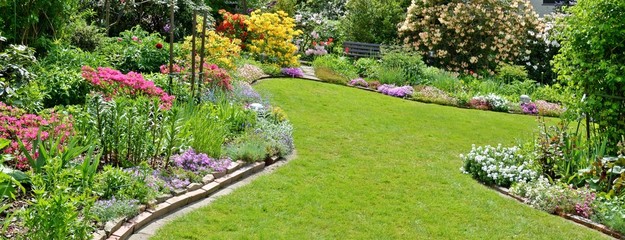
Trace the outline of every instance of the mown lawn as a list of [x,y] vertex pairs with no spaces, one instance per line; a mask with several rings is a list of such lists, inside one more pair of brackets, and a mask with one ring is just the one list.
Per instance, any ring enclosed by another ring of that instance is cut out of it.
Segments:
[[274,103],[285,110],[296,128],[295,139],[298,157],[272,174],[263,177],[204,208],[178,219],[160,230],[153,239],[406,239],[594,239],[606,238],[602,234],[532,208],[502,196],[460,172],[461,161],[457,155],[469,151],[472,144],[510,145],[531,138],[536,132],[537,121],[534,117],[464,109],[412,102],[342,86],[292,79],[276,79],[262,82],[255,87],[270,97]]

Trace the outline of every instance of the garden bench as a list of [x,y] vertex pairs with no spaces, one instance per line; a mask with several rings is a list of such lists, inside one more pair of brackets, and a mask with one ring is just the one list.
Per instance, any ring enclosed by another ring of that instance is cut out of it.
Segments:
[[367,43],[359,42],[345,41],[343,44],[345,54],[350,57],[357,58],[364,57],[368,57],[379,58],[381,54],[380,53],[380,44]]

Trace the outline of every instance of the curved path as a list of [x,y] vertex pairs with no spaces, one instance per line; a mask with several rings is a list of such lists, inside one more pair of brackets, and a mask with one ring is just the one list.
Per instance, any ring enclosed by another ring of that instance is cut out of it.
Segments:
[[298,151],[298,157],[271,174],[263,176],[204,207],[196,209],[160,228],[152,239],[409,239],[602,239],[606,236],[558,217],[536,210],[505,197],[460,173],[461,162],[458,155],[469,150],[471,144],[513,144],[531,137],[537,125],[534,117],[455,108],[407,101],[361,90],[323,83],[290,79],[262,81],[256,88],[271,96],[272,101],[285,110],[295,127],[295,140]]

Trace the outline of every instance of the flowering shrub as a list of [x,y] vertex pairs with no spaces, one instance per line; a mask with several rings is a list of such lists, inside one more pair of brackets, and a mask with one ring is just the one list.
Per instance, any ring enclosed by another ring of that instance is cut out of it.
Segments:
[[242,80],[250,83],[261,78],[265,76],[265,74],[262,69],[254,65],[248,64],[244,64],[243,66],[238,68],[236,74],[237,77]]
[[158,98],[161,102],[161,108],[166,109],[170,108],[175,97],[168,94],[152,82],[144,79],[140,73],[130,72],[126,74],[123,74],[119,71],[109,68],[100,67],[96,70],[85,65],[82,69],[82,76],[89,82],[109,97],[120,95],[133,97],[134,96],[144,96]]
[[357,79],[353,79],[347,84],[350,86],[358,86],[368,88],[369,86],[369,84],[362,78],[355,78]]
[[393,85],[385,84],[383,84],[377,88],[377,91],[384,94],[397,97],[405,97],[409,96],[413,94],[414,90],[412,87],[408,86],[397,87]]
[[[236,67],[232,60],[232,58],[239,56],[241,51],[241,40],[237,39],[231,39],[225,36],[219,34],[214,31],[206,31],[207,36],[205,40],[204,51],[205,61],[214,63],[223,68],[230,69],[235,69]],[[191,36],[187,36],[182,46],[182,50],[187,58],[187,63],[191,62],[190,56],[191,58],[192,43],[191,45],[192,38]],[[199,63],[199,55],[201,51],[201,38],[196,38],[196,59]],[[202,28],[202,24],[199,20],[198,27],[200,31]]]
[[473,1],[453,0],[434,0],[432,1],[413,1],[408,10],[406,19],[399,28],[400,35],[404,37],[404,41],[420,51],[425,56],[431,56],[435,65],[450,71],[470,73],[469,71],[478,72],[483,70],[492,73],[500,63],[515,62],[524,56],[530,53],[526,51],[526,41],[529,37],[528,31],[539,32],[539,24],[538,17],[529,1],[523,0],[502,1],[498,0],[477,0]]
[[450,96],[445,92],[435,87],[429,86],[424,86],[417,90],[413,96],[414,99],[421,101],[440,104],[454,106],[458,104],[458,100]]
[[231,80],[232,80],[228,72],[224,69],[219,67],[215,64],[210,64],[204,63],[204,68],[205,70],[203,82],[212,86],[216,86],[224,90],[232,90]]
[[484,96],[476,96],[472,98],[471,98],[469,102],[469,106],[472,108],[484,110],[489,110],[490,108],[490,106],[488,102]]
[[524,114],[529,114],[533,115],[538,114],[538,110],[535,104],[530,102],[531,103],[521,103],[521,109]]
[[287,76],[288,76],[296,78],[301,78],[304,76],[303,71],[299,68],[282,68],[281,73]]
[[496,148],[489,145],[476,147],[474,144],[471,150],[467,155],[459,155],[463,160],[463,166],[461,169],[464,173],[472,175],[472,177],[487,184],[495,184],[499,186],[508,187],[513,183],[530,181],[538,177],[537,171],[533,170],[534,164],[532,160],[519,153],[520,148],[516,147],[505,148],[499,145]]
[[575,214],[587,218],[591,216],[593,212],[592,206],[596,197],[595,193],[585,187],[576,189],[571,186],[567,186],[562,184],[551,184],[547,178],[541,177],[536,180],[531,182],[521,182],[511,187],[510,191],[511,193],[522,197],[527,198],[526,202],[535,208],[551,213],[559,214],[562,213],[566,213]]
[[504,112],[508,111],[508,101],[505,99],[495,94],[490,93],[486,96],[476,96],[471,99],[469,103],[469,105],[473,108],[485,110],[492,110],[497,111]]
[[247,16],[240,14],[234,14],[222,9],[217,12],[222,15],[223,21],[216,27],[216,32],[221,33],[222,35],[231,39],[240,39],[240,48],[245,49],[248,38],[248,34],[246,20],[247,22]]
[[312,48],[307,49],[305,52],[306,55],[310,55],[319,56],[323,55],[328,54],[328,52],[326,48],[327,47],[331,46],[333,43],[333,38],[330,38],[326,41],[321,41],[319,42],[313,41],[312,46]]
[[534,102],[536,103],[535,104],[539,114],[545,116],[560,116],[565,110],[560,104],[554,103],[550,103],[542,100],[538,100]]
[[22,141],[26,150],[30,151],[34,148],[33,143],[37,138],[39,133],[41,141],[52,137],[53,139],[60,138],[61,148],[69,136],[73,134],[73,125],[70,118],[66,119],[56,113],[52,113],[48,116],[29,114],[20,109],[12,107],[0,102],[0,137],[12,141],[2,152],[16,156],[15,162],[4,162],[10,167],[20,169],[28,169],[29,164],[25,156],[22,152],[19,145],[18,140]]
[[292,43],[294,38],[302,33],[300,30],[295,30],[295,24],[294,19],[289,17],[285,12],[281,11],[274,13],[262,13],[258,10],[251,13],[250,18],[246,20],[248,27],[248,31],[254,35],[248,48],[260,61],[265,62],[276,63],[282,66],[295,66],[299,65],[298,60],[299,56],[295,54],[297,50],[297,46]]
[[179,155],[172,156],[173,160],[175,166],[183,169],[189,171],[197,173],[221,172],[225,171],[232,161],[228,158],[219,160],[211,158],[207,155],[203,153],[197,153],[192,149],[190,149],[185,152]]

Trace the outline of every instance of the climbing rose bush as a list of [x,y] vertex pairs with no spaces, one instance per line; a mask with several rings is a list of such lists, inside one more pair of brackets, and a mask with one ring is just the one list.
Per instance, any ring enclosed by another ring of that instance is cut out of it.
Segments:
[[171,106],[175,97],[168,94],[162,89],[158,87],[151,81],[145,80],[140,73],[130,72],[126,74],[122,74],[120,71],[109,68],[102,67],[98,67],[97,70],[87,66],[82,66],[82,75],[84,79],[104,93],[108,98],[120,95],[127,96],[144,96],[158,98],[161,102],[161,108],[165,109],[169,109]]
[[261,13],[259,9],[251,13],[251,16],[245,22],[248,26],[248,32],[252,34],[250,45],[247,46],[250,52],[259,60],[263,62],[275,63],[284,66],[299,66],[299,55],[296,54],[298,47],[293,43],[293,39],[303,32],[299,30],[295,30],[295,20],[282,11],[278,11],[275,13]]
[[414,0],[408,9],[406,18],[399,28],[400,35],[404,38],[404,42],[421,52],[425,56],[429,56],[436,66],[455,72],[489,72],[491,75],[500,63],[515,63],[532,52],[526,47],[529,32],[541,32],[541,24],[529,1],[525,0],[512,0],[508,1],[494,0]]

